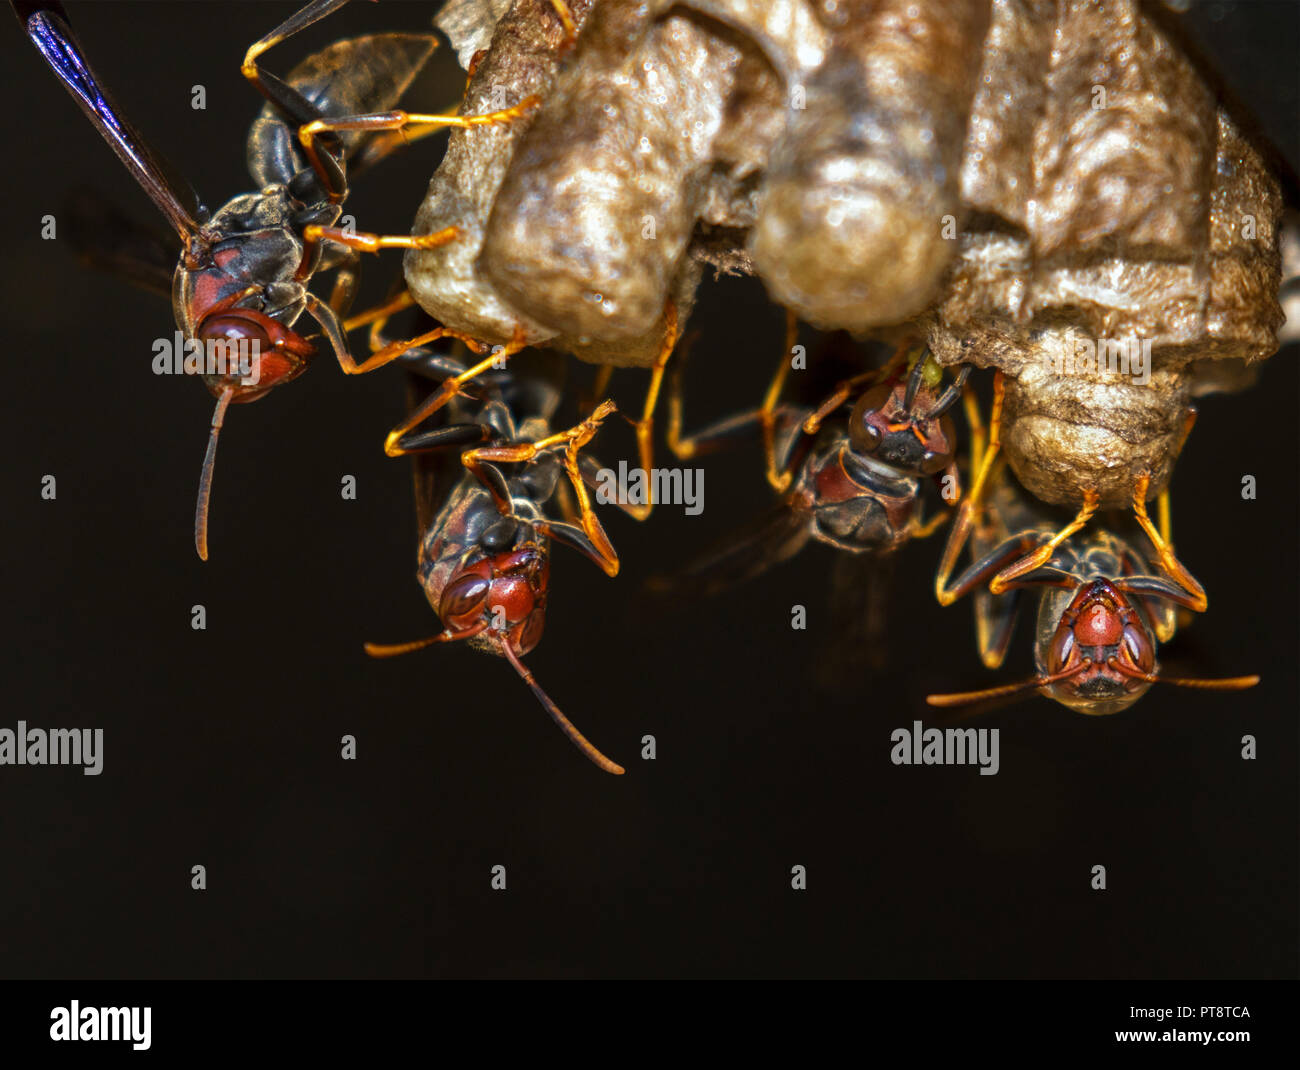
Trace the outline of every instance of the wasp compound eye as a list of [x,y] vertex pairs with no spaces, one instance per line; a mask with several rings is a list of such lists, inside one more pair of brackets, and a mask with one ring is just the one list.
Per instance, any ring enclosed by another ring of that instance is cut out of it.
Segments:
[[882,412],[883,407],[887,404],[892,392],[890,387],[883,385],[866,392],[854,405],[849,422],[850,440],[855,450],[868,454],[875,453],[880,446],[885,433],[885,419]]
[[472,625],[480,614],[491,585],[487,578],[476,575],[466,575],[448,585],[443,594],[438,607],[438,614],[445,627],[459,629]]

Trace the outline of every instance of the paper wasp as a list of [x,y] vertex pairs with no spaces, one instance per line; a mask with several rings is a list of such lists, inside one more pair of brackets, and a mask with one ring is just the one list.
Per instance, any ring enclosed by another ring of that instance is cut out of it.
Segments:
[[[348,193],[349,162],[373,163],[403,143],[402,129],[414,126],[413,138],[446,127],[511,121],[533,103],[526,101],[496,113],[469,117],[378,111],[392,108],[436,47],[432,35],[387,34],[340,41],[297,66],[286,82],[262,68],[257,60],[265,51],[345,5],[349,0],[312,0],[248,49],[241,72],[269,102],[249,133],[247,152],[257,191],[234,197],[213,214],[201,206],[185,184],[174,179],[149,144],[122,115],[86,59],[60,3],[12,0],[16,13],[43,58],[171,225],[183,247],[169,282],[157,281],[171,294],[176,322],[185,339],[207,344],[245,343],[255,353],[253,370],[202,375],[216,401],[196,506],[195,541],[200,558],[207,557],[207,514],[218,435],[229,404],[250,402],[303,373],[317,346],[293,329],[304,311],[315,320],[346,374],[371,370],[352,360],[338,316],[352,295],[358,253],[390,248],[429,248],[456,238],[455,228],[422,237],[370,235],[336,226]],[[314,274],[339,269],[329,303],[308,289]],[[140,264],[135,274],[158,278],[158,272]]]
[[[1036,674],[1028,680],[972,692],[928,696],[929,704],[955,706],[1036,690],[1073,710],[1090,715],[1112,714],[1128,708],[1156,682],[1209,690],[1241,690],[1258,684],[1258,675],[1219,679],[1176,678],[1162,675],[1156,657],[1157,646],[1175,635],[1178,610],[1204,611],[1205,594],[1171,553],[1167,510],[1162,518],[1163,532],[1149,519],[1145,504],[1145,483],[1140,480],[1133,497],[1134,516],[1154,550],[1154,561],[1133,543],[1097,526],[1084,535],[1078,522],[1059,530],[1040,504],[1002,477],[1006,463],[994,463],[996,439],[987,448],[972,394],[967,393],[967,409],[972,427],[972,466],[979,472],[946,548],[936,580],[936,591],[945,606],[968,593],[974,593],[978,649],[987,668],[1000,668],[1008,649],[1022,590],[1040,592],[1034,647]],[[950,579],[957,556],[969,540],[973,562],[954,579]]]
[[[934,478],[951,502],[960,498],[955,429],[948,410],[958,401],[969,370],[964,368],[944,387],[943,372],[923,348],[903,344],[886,365],[845,379],[812,410],[779,400],[789,368],[788,355],[784,355],[761,407],[731,418],[686,438],[682,437],[681,361],[674,373],[668,433],[669,446],[682,460],[712,451],[732,439],[757,431],[762,434],[768,481],[782,495],[779,505],[755,531],[690,566],[686,575],[711,590],[757,574],[797,553],[812,539],[855,554],[889,554],[913,538],[929,535],[947,517],[943,512],[924,522],[920,516],[923,479]],[[787,321],[786,354],[798,334],[793,315]]]
[[[612,401],[601,402],[588,417],[567,430],[553,432],[551,423],[560,403],[564,358],[556,354],[528,354],[537,370],[531,374],[503,367],[471,366],[423,347],[407,348],[399,360],[410,374],[411,413],[394,445],[414,460],[419,529],[418,579],[443,628],[433,637],[397,645],[366,644],[367,653],[378,658],[399,655],[437,643],[467,640],[471,646],[506,658],[561,729],[588,759],[608,773],[622,774],[625,770],[597,750],[562,713],[520,660],[541,640],[549,591],[551,544],[564,543],[590,558],[612,577],[619,572],[619,559],[594,511],[580,469],[580,452],[615,408]],[[547,504],[558,498],[570,519],[560,521],[546,515]],[[425,420],[441,410],[445,418],[439,427],[424,431]],[[429,378],[443,385],[431,395],[417,387]],[[564,478],[576,499],[576,516],[565,488]]]

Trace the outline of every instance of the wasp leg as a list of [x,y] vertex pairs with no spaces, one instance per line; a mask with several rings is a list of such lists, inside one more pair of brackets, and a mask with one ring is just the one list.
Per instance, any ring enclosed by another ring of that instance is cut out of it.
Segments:
[[[1200,611],[1196,596],[1185,588],[1164,577],[1139,575],[1130,577],[1115,583],[1116,589],[1142,597],[1145,601],[1160,600],[1189,609]],[[1172,622],[1169,629],[1171,638],[1174,630]]]
[[792,310],[786,310],[786,323],[785,349],[776,371],[770,383],[759,411],[759,421],[763,443],[766,478],[773,489],[782,493],[787,490],[793,477],[793,470],[789,468],[782,470],[778,467],[776,456],[776,414],[778,402],[791,366],[790,359],[798,338],[798,318]]
[[349,318],[343,324],[344,331],[349,332],[360,327],[370,325],[369,341],[372,352],[380,350],[387,344],[382,338],[382,332],[388,321],[392,316],[414,305],[414,298],[407,289],[403,288],[394,296],[384,303]]
[[1012,586],[1014,582],[1045,566],[1059,546],[1084,527],[1095,512],[1099,503],[1099,496],[1095,490],[1085,490],[1084,501],[1074,519],[1039,546],[1019,560],[999,571],[990,582],[989,589],[993,595],[1002,594]]
[[[975,524],[981,517],[985,492],[990,480],[990,474],[1000,448],[1001,423],[1005,392],[1003,373],[999,372],[994,377],[994,397],[988,428],[987,446],[981,445],[981,455],[970,491],[961,503],[935,578],[935,595],[940,604],[946,606],[951,604],[965,592],[949,585],[949,580],[957,560]],[[966,401],[968,414],[975,403],[972,396]]]
[[600,365],[597,369],[595,376],[589,389],[585,389],[579,394],[578,405],[581,411],[595,406],[597,399],[607,393],[608,386],[614,368],[610,365]]
[[314,117],[320,113],[304,97],[275,76],[261,69],[257,62],[258,58],[271,48],[312,24],[346,5],[350,0],[312,0],[248,48],[241,66],[242,73],[252,86],[275,106],[290,122],[299,123],[307,121],[304,116]]
[[[579,474],[586,487],[597,492],[600,503],[613,505],[629,516],[635,517],[635,506],[619,499],[620,495],[616,493],[611,496],[608,492],[610,481],[615,479],[615,473],[611,470],[603,467],[599,461],[589,455],[583,454],[578,459]],[[561,497],[561,510],[567,520],[577,522],[580,518],[579,511],[570,499],[569,483],[565,482],[557,486],[557,496]]]
[[647,500],[642,504],[631,505],[626,511],[637,520],[642,521],[648,518],[654,508],[653,487],[653,437],[654,415],[666,367],[678,340],[678,316],[675,303],[670,300],[665,307],[665,328],[662,343],[651,369],[651,376],[640,418],[629,421],[635,430],[639,462],[648,484]]
[[908,527],[908,538],[913,539],[919,539],[926,538],[935,533],[950,517],[945,513],[937,513],[927,521],[922,522],[914,515]]
[[945,589],[949,604],[975,589],[1010,563],[1024,556],[1035,548],[1041,540],[1041,532],[1025,531],[1009,537],[966,568]]
[[496,433],[494,428],[487,424],[477,423],[458,423],[443,426],[429,432],[419,433],[409,433],[400,440],[404,454],[432,452],[441,449],[476,445],[491,440]]
[[[1146,575],[1150,569],[1150,564],[1131,548],[1126,547],[1121,559],[1122,574],[1114,580],[1118,588],[1132,593],[1141,598],[1152,624],[1157,640],[1162,644],[1171,641],[1177,629],[1177,614],[1175,600],[1166,597],[1164,591],[1157,591],[1153,597],[1127,585],[1130,579],[1137,580],[1155,579]],[[1166,580],[1160,579],[1159,584],[1171,586]]]
[[[530,443],[526,442],[503,446],[492,446],[469,450],[462,457],[462,462],[492,493],[499,510],[507,516],[512,508],[508,493],[500,493],[504,488],[493,484],[489,469],[500,463],[525,463],[533,459],[543,450],[563,445],[565,449],[564,466],[576,498],[582,533],[587,541],[578,547],[595,560],[610,577],[616,576],[620,566],[619,559],[593,509],[579,466],[578,452],[593,438],[604,419],[617,410],[612,400],[600,404],[587,419],[569,429]],[[552,529],[567,527],[548,521],[537,522],[538,530],[548,534]]]
[[[413,143],[447,128],[438,122],[422,125],[412,123],[406,128],[380,132],[366,142],[356,156],[349,158],[348,173],[352,176],[360,175],[390,155],[407,147]],[[457,106],[453,104],[447,111],[451,112]]]
[[[406,452],[400,445],[401,439],[411,430],[440,409],[461,392],[459,387],[490,369],[503,367],[510,357],[524,348],[524,337],[521,329],[517,329],[510,342],[489,354],[486,358],[457,375],[445,380],[437,391],[432,394],[387,435],[384,447],[385,453],[391,457],[401,456]],[[435,336],[440,337],[450,336],[459,338],[481,353],[481,344],[458,333],[440,327],[435,331],[408,341],[394,343],[372,356],[359,370],[370,370],[370,366],[379,366],[375,362],[386,363]]]
[[823,421],[850,398],[861,386],[874,381],[883,381],[889,378],[905,360],[908,352],[905,347],[901,347],[882,368],[870,370],[851,377],[838,384],[836,388],[804,422],[803,429],[806,435],[817,435]]
[[987,441],[988,431],[984,424],[973,385],[968,382],[963,387],[963,404],[970,434],[969,456],[970,470],[973,474],[980,468]]
[[317,247],[321,242],[330,241],[358,252],[377,253],[384,249],[431,249],[450,243],[460,236],[460,229],[452,225],[429,235],[379,235],[367,232],[356,232],[337,227],[312,224],[303,229],[303,255],[294,278],[304,281],[311,273]]
[[977,649],[983,665],[990,670],[999,669],[1005,661],[1019,611],[1020,592],[1014,591],[1002,596],[993,596],[984,587],[974,593],[974,611],[976,626]]
[[561,47],[561,51],[568,50],[576,40],[578,32],[576,22],[566,0],[550,0],[551,5],[563,26],[565,35],[564,41]]
[[1135,483],[1133,498],[1133,507],[1136,519],[1150,540],[1158,556],[1162,569],[1188,593],[1190,599],[1185,603],[1180,603],[1197,612],[1204,612],[1208,605],[1208,599],[1202,586],[1178,560],[1168,539],[1158,531],[1148,516],[1145,501],[1151,475],[1145,472]]
[[399,110],[330,119],[317,118],[302,124],[299,129],[299,140],[312,167],[325,184],[331,203],[338,204],[347,198],[346,182],[340,182],[336,162],[322,156],[316,139],[342,132],[369,132],[398,131],[410,126],[420,128],[423,133],[433,132],[431,128],[465,128],[511,122],[521,117],[540,102],[538,97],[530,96],[512,106],[492,112],[472,116],[414,113]]
[[[462,341],[477,353],[483,352],[483,344],[468,336],[450,329],[441,327],[409,340],[391,343],[359,364],[353,358],[335,312],[328,304],[309,292],[305,294],[306,309],[316,320],[329,341],[342,370],[349,375],[366,373],[389,363],[414,348],[443,337],[453,337]],[[430,413],[441,407],[455,390],[450,390],[438,404],[429,409]],[[398,434],[404,433],[419,420],[401,427]],[[498,355],[482,363],[490,366],[492,360],[502,358]],[[481,364],[473,374],[478,375],[485,368]],[[466,378],[474,377],[467,373]]]
[[346,315],[356,297],[359,281],[360,258],[355,251],[349,251],[348,256],[337,265],[336,272],[329,302],[330,308],[338,318]]
[[[762,408],[728,417],[688,436],[683,436],[684,404],[682,381],[694,336],[683,341],[670,383],[669,394],[669,416],[666,432],[666,441],[669,448],[678,459],[685,460],[710,453],[747,437],[760,430],[764,417]],[[770,417],[774,424],[779,421],[793,422],[803,418],[793,406],[782,405],[773,407]]]

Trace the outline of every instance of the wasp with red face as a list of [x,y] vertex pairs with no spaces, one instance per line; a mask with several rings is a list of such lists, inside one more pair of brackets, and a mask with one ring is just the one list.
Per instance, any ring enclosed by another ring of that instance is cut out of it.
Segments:
[[[432,54],[437,41],[426,34],[381,34],[340,41],[302,62],[285,81],[260,68],[257,58],[268,49],[345,5],[349,0],[313,0],[248,49],[242,73],[268,101],[248,136],[247,158],[258,191],[235,197],[211,215],[184,184],[174,180],[147,142],[122,115],[86,60],[60,3],[12,0],[17,15],[43,58],[168,221],[183,245],[178,261],[142,235],[144,253],[105,252],[102,258],[146,285],[171,294],[176,322],[188,343],[197,342],[203,351],[229,353],[232,342],[252,357],[237,369],[205,367],[204,381],[216,399],[196,510],[195,541],[200,558],[207,557],[207,513],[217,438],[229,404],[250,402],[301,374],[317,349],[294,328],[304,311],[315,320],[345,372],[353,375],[371,368],[352,359],[338,318],[353,294],[358,253],[390,248],[430,248],[456,238],[455,229],[421,237],[367,235],[337,226],[348,191],[348,162],[367,167],[402,144],[401,129],[410,124],[419,135],[443,128],[511,120],[523,105],[490,115],[465,117],[384,112],[396,103]],[[323,301],[307,288],[314,274],[339,269],[330,302]]]
[[[769,482],[783,495],[777,508],[746,537],[730,540],[726,548],[691,565],[683,576],[714,591],[736,580],[749,578],[794,555],[812,539],[854,554],[889,555],[911,539],[929,534],[946,518],[942,512],[927,521],[921,521],[922,480],[934,478],[951,504],[959,498],[955,429],[948,411],[960,397],[968,369],[963,369],[944,387],[942,371],[923,350],[903,345],[885,367],[847,378],[813,410],[778,401],[788,364],[784,359],[761,408],[726,420],[688,438],[682,438],[681,363],[674,378],[668,434],[669,446],[683,460],[710,451],[745,433],[762,432]],[[786,350],[793,348],[797,325],[790,319]]]
[[[407,351],[400,361],[414,377],[458,384],[455,391],[439,390],[430,399],[412,396],[412,412],[422,415],[419,423],[409,422],[397,441],[402,453],[413,454],[420,539],[417,577],[443,628],[436,636],[395,645],[366,644],[367,652],[376,657],[395,656],[441,642],[467,641],[471,647],[506,658],[559,726],[588,759],[607,772],[619,775],[625,771],[590,744],[542,689],[521,659],[541,641],[549,592],[551,543],[566,543],[594,561],[612,578],[619,572],[619,559],[593,512],[578,456],[616,406],[605,400],[584,420],[564,431],[552,432],[552,420],[561,400],[562,357],[552,354],[529,354],[540,371],[530,375],[500,368],[475,371],[454,358],[420,348]],[[552,499],[560,499],[570,519],[553,520],[544,509]],[[423,430],[425,417],[443,409],[446,420],[431,430]],[[576,500],[576,514],[564,489],[565,479]]]
[[[1200,594],[1171,574],[1160,574],[1140,548],[1101,527],[1056,542],[1056,526],[1040,505],[1032,505],[1007,479],[1000,479],[970,536],[973,563],[951,581],[941,568],[939,588],[947,603],[974,592],[979,653],[987,668],[1000,668],[1008,649],[1022,590],[1040,592],[1034,648],[1036,674],[1028,680],[972,692],[928,696],[930,705],[949,707],[1036,691],[1077,712],[1095,716],[1116,713],[1129,708],[1156,682],[1209,690],[1241,690],[1258,684],[1258,675],[1219,679],[1175,678],[1162,674],[1156,656],[1158,643],[1170,641],[1176,630],[1178,612],[1204,609]],[[992,583],[1015,563],[1047,547],[1045,563],[996,584]],[[1151,525],[1139,496],[1133,504],[1143,528]]]

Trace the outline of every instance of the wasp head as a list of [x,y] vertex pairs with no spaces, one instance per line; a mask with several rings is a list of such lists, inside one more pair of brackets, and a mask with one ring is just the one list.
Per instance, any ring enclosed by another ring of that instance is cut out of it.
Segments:
[[257,400],[274,387],[297,377],[305,368],[314,351],[313,346],[296,333],[265,314],[252,309],[230,308],[211,312],[199,323],[196,338],[203,348],[207,369],[201,376],[213,396],[219,397],[228,389],[233,391],[232,403],[243,403]]
[[934,475],[952,463],[955,448],[955,432],[951,418],[944,414],[960,396],[961,384],[969,370],[964,368],[957,381],[941,392],[942,368],[923,354],[913,362],[906,380],[895,378],[864,393],[854,406],[849,421],[850,439],[855,452],[913,475]]
[[1044,677],[1043,693],[1077,712],[1092,715],[1112,714],[1128,708],[1149,689],[1156,678],[1156,645],[1149,626],[1137,607],[1109,579],[1096,579],[1079,587],[1051,628],[1057,600],[1044,599],[1040,616],[1040,637],[1035,656]]
[[435,608],[446,630],[492,648],[505,644],[521,656],[533,650],[543,635],[549,578],[549,555],[547,543],[513,517],[504,517],[484,531],[476,544],[467,552],[442,589]]

